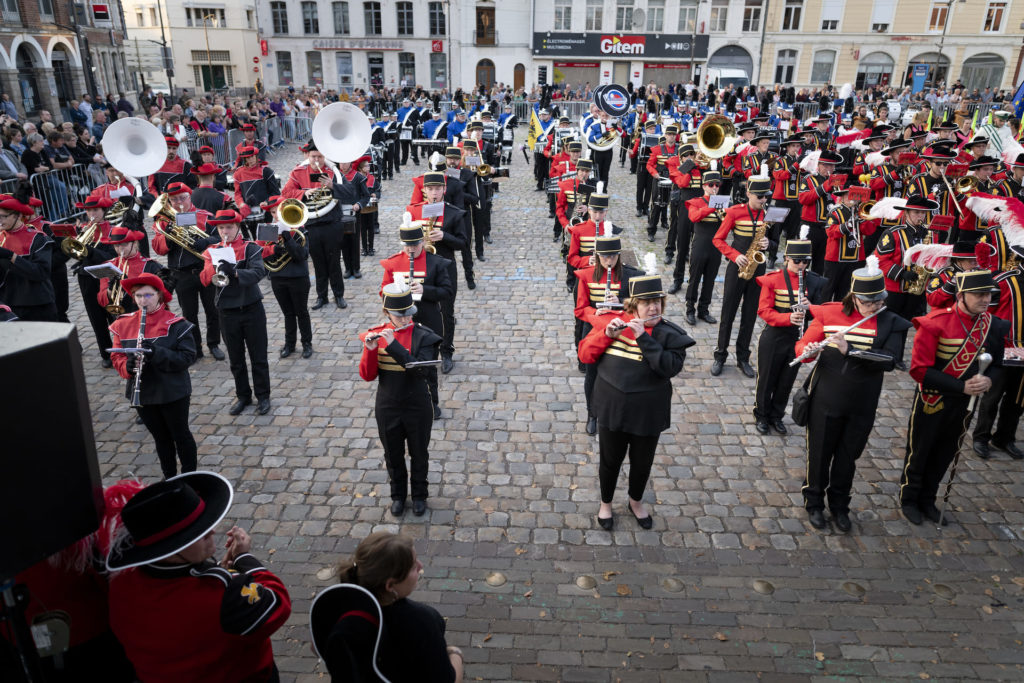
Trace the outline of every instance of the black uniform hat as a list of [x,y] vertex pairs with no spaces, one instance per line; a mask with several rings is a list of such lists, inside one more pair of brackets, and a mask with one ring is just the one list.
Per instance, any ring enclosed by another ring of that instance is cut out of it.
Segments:
[[965,145],[969,147],[976,145],[983,144],[987,146],[990,142],[989,136],[979,134],[975,136]]
[[424,174],[423,179],[423,183],[424,187],[431,186],[445,186],[445,174],[440,172],[429,172]]
[[844,160],[841,155],[830,150],[823,150],[818,160],[818,163],[836,164],[840,163]]
[[382,288],[383,308],[387,311],[396,315],[409,316],[415,315],[417,311],[416,307],[413,302],[412,292],[410,288],[406,287],[400,287],[394,283],[390,283]]
[[576,165],[577,170],[584,169],[589,170],[593,170],[593,161],[588,159],[580,159]]
[[976,244],[974,241],[966,240],[958,240],[954,245],[950,257],[954,259],[972,259],[976,258]]
[[325,589],[315,597],[310,607],[309,619],[314,651],[322,660],[329,656],[332,650],[329,643],[333,641],[344,643],[353,662],[370,662],[378,680],[386,680],[377,667],[378,651],[382,639],[386,639],[386,630],[380,604],[370,591],[358,585],[350,583],[341,583]]
[[446,146],[445,156],[455,158],[461,158],[461,149],[456,146]]
[[680,156],[692,154],[696,154],[695,146],[691,143],[688,143],[681,145],[678,154]]
[[566,148],[569,153],[578,152],[582,152],[582,143],[578,141],[574,141],[567,143]]
[[924,149],[920,154],[921,157],[930,161],[950,161],[956,158],[958,155],[945,145],[933,145]]
[[762,129],[758,129],[758,131],[753,138],[749,141],[753,143],[761,140],[770,140],[772,136],[768,129]]
[[970,162],[969,167],[972,170],[980,168],[984,166],[994,165],[998,164],[998,159],[987,155],[983,155]]
[[945,120],[934,126],[932,128],[933,131],[947,130],[951,131],[954,130],[958,130],[959,126],[955,122],[947,120]]
[[635,299],[645,299],[664,298],[666,295],[664,291],[660,276],[656,275],[645,275],[629,279],[629,297]]
[[644,128],[653,127],[657,127],[658,123],[656,119],[652,118],[648,118],[644,123]]
[[715,183],[713,182],[721,183],[722,180],[720,171],[714,170],[707,170],[702,174],[701,181],[704,184]]
[[605,194],[599,194],[595,192],[590,195],[588,201],[588,206],[597,209],[608,209],[609,205],[609,195]]
[[998,291],[991,271],[987,270],[975,270],[956,273],[956,285],[958,293],[967,292],[983,293],[988,292]]
[[890,143],[889,146],[882,149],[880,153],[887,156],[911,146],[912,142],[910,140],[902,139],[897,139]]
[[757,131],[758,126],[752,123],[747,122],[742,124],[737,128],[737,132],[741,134],[750,131]]
[[478,145],[476,140],[472,139],[467,139],[462,141],[463,150],[478,150]]
[[803,144],[803,134],[800,132],[794,132],[782,141],[782,147],[790,144]]
[[206,536],[225,517],[233,498],[233,487],[223,476],[210,472],[197,471],[184,474],[150,485],[131,498],[120,513],[127,535],[112,546],[106,561],[107,569],[114,571],[156,562],[176,554]]
[[565,116],[561,116],[558,120],[558,124],[566,123],[566,124],[570,123],[570,121],[569,117]]
[[929,136],[929,131],[923,130],[917,130],[915,131],[911,131],[910,136],[911,140],[915,140]]
[[403,226],[405,225],[399,227],[400,233],[400,241],[406,244],[415,244],[424,240],[424,232],[421,225]]
[[1016,155],[1018,156],[1012,161],[1007,163],[1007,166],[1024,167],[1024,153]]
[[664,130],[665,134],[673,134],[678,135],[679,131],[679,126],[676,124],[668,124]]
[[919,194],[915,194],[908,198],[902,206],[893,207],[904,211],[909,210],[932,211],[938,210],[940,207],[939,203],[924,196]]
[[812,244],[810,240],[793,239],[787,241],[784,257],[796,260],[805,259],[811,259],[812,255]]
[[771,191],[771,180],[768,178],[752,177],[748,179],[747,188],[747,194],[762,195],[769,194]]
[[871,256],[865,267],[855,270],[851,277],[851,292],[860,299],[866,301],[876,301],[885,299],[887,295],[885,288],[884,276],[878,266],[877,257]]
[[872,129],[867,137],[863,138],[863,142],[867,142],[871,140],[885,140],[889,132],[885,127],[877,126]]
[[606,237],[602,236],[595,237],[594,250],[596,254],[602,254],[607,255],[620,253],[622,249],[621,238],[616,235]]

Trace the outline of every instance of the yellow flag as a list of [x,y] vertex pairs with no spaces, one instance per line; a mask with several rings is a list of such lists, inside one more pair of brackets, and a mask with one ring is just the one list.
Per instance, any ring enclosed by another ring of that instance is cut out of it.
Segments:
[[926,126],[926,130],[930,131],[932,127],[933,114],[933,110],[929,110],[929,114]]
[[976,131],[976,127],[979,110],[976,108],[972,119],[971,128],[972,134]]
[[527,143],[529,151],[533,151],[537,139],[542,131],[537,113],[535,109],[531,109],[531,115],[528,134]]

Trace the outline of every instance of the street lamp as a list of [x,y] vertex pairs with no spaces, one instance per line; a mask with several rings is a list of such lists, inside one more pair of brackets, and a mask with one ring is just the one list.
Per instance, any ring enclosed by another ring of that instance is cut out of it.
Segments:
[[[203,15],[203,24],[207,50],[207,59],[209,74],[209,80],[211,86],[214,84],[214,80],[213,69],[208,32],[209,21],[217,17],[213,14]],[[215,90],[212,86],[210,90]]]

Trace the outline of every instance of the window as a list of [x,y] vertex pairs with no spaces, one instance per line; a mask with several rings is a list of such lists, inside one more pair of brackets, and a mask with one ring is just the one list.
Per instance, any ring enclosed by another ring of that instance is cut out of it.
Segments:
[[[204,64],[204,65],[193,65],[193,75],[197,84],[202,84],[203,90],[212,90],[227,87],[233,87],[233,75],[231,66],[218,65],[211,66]],[[107,55],[104,54],[104,62]]]
[[929,31],[942,32],[945,27],[947,19],[949,7],[949,1],[945,2],[933,2],[930,13],[929,24]]
[[836,51],[826,50],[815,53],[811,71],[811,84],[825,83],[831,81],[835,60]]
[[[275,53],[277,65],[278,79],[279,85],[292,85],[294,82],[292,66],[291,52],[279,51]],[[273,3],[283,5],[285,3]]]
[[475,45],[497,45],[497,35],[495,23],[495,9],[492,7],[478,7],[476,9],[476,22]]
[[896,0],[874,0],[874,3],[870,20],[871,32],[884,33],[888,31],[893,22],[896,5]]
[[781,30],[786,31],[796,31],[800,30],[803,0],[785,0],[785,4],[784,8],[782,26]]
[[159,23],[159,21],[156,8],[149,8],[150,18],[150,24],[153,26],[157,26]]
[[885,23],[875,23],[871,25],[871,32],[884,33],[888,31],[889,24]]
[[603,0],[587,0],[585,30],[590,31],[598,31],[602,30],[603,18]]
[[306,53],[308,81],[311,85],[318,86],[323,86],[322,54],[316,50],[307,52]]
[[616,31],[627,31],[632,29],[633,19],[633,0],[616,0]]
[[[20,22],[20,10],[17,0],[2,0],[2,16],[4,20]],[[33,108],[31,111],[36,111],[34,103],[32,104]],[[28,106],[26,106],[26,110],[29,111]]]
[[411,2],[398,2],[396,6],[397,12],[397,33],[400,35],[413,35],[413,8]]
[[54,13],[52,0],[39,0],[39,6],[40,18],[52,21],[54,17]]
[[431,88],[437,90],[447,87],[447,70],[446,55],[442,53],[430,53],[431,84]]
[[332,6],[333,11],[334,31],[335,35],[346,35],[350,34],[351,30],[349,18],[349,2],[334,2]]
[[200,27],[204,25],[210,28],[226,28],[225,10],[223,9],[196,7],[187,8],[185,9],[186,15],[186,25]]
[[659,33],[663,32],[665,8],[665,0],[649,0],[647,14],[646,29],[648,32]]
[[681,34],[695,34],[696,24],[697,5],[695,1],[685,0],[680,4],[679,11],[679,18],[677,32]]
[[317,3],[312,1],[306,1],[301,3],[301,7],[303,19],[303,30],[306,35],[314,35],[319,34],[319,27]]
[[728,0],[712,0],[712,4],[710,12],[709,25],[709,30],[713,32],[724,32],[726,29],[728,6]]
[[838,31],[840,26],[844,10],[845,4],[844,0],[824,0],[821,13],[821,31]]
[[136,9],[136,16],[137,26],[141,27],[145,27],[143,11],[142,9]]
[[365,33],[369,35],[382,35],[381,4],[378,2],[364,2],[364,15]]
[[989,32],[997,32],[1001,31],[1001,25],[1003,16],[1007,6],[1007,2],[989,2],[986,13],[984,27],[984,31]]
[[429,8],[429,27],[431,36],[442,36],[446,34],[446,19],[444,11],[444,5],[440,2],[430,2],[428,6]]
[[253,10],[247,10],[246,12],[247,26],[249,30],[255,29],[254,20],[254,14]]
[[211,50],[209,51],[205,50],[191,50],[192,61],[197,62],[231,62],[230,50]]
[[416,83],[415,68],[415,57],[413,53],[405,52],[400,52],[398,56],[399,66],[400,81],[404,81],[407,85],[411,86]]
[[[287,10],[285,2],[271,2],[271,9],[273,29],[274,34],[287,34],[289,30],[288,25]],[[289,68],[288,66],[289,78],[291,73],[290,60],[289,56]],[[279,52],[278,55],[283,54],[289,54]],[[280,64],[280,58],[278,60]]]
[[797,58],[797,54],[795,50],[788,49],[779,51],[777,58],[774,82],[782,84],[792,83]]
[[340,86],[351,86],[353,82],[353,61],[351,52],[336,52],[336,64]]
[[756,32],[760,30],[760,25],[762,8],[762,4],[761,0],[745,0],[744,13],[743,18],[742,31],[747,32]]
[[555,31],[571,31],[572,0],[555,0],[554,7],[554,25],[553,27]]

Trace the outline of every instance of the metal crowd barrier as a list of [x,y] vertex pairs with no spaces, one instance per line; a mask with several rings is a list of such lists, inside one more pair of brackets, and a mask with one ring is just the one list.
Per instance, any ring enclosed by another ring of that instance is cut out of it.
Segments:
[[85,213],[75,207],[75,203],[80,202],[97,186],[86,165],[76,165],[71,167],[31,175],[29,180],[34,195],[44,202],[44,214],[49,221],[58,223],[71,222]]

